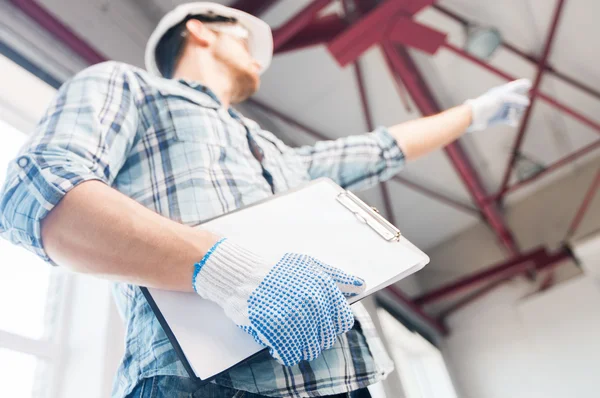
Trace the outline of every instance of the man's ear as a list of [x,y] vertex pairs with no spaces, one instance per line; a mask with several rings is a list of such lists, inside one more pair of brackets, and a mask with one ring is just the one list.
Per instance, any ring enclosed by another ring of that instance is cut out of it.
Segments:
[[212,41],[211,32],[200,20],[191,19],[186,22],[186,28],[189,33],[188,39],[192,40],[202,47],[208,47]]

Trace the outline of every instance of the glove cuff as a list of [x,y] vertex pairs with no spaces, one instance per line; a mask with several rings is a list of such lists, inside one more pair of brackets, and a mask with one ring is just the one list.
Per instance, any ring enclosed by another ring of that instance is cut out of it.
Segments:
[[471,109],[472,115],[471,119],[471,123],[468,127],[466,131],[468,133],[483,130],[485,127],[485,125],[482,125],[478,118],[479,113],[477,107],[477,99],[469,99],[464,102],[465,105],[468,105]]
[[227,239],[223,238],[215,244],[195,266],[193,281],[194,290],[202,297],[215,302],[225,309],[229,316],[235,319],[246,314],[247,299],[265,277],[272,267],[261,257]]

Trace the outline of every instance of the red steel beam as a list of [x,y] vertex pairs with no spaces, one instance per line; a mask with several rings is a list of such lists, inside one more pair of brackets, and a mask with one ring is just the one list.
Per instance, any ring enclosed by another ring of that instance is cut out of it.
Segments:
[[386,33],[386,39],[390,40],[392,43],[415,48],[432,55],[435,54],[438,50],[446,41],[447,33],[442,32],[431,28],[427,26],[414,21],[411,17],[402,15],[396,18],[390,29]]
[[52,14],[33,0],[9,0],[12,4],[20,10],[72,50],[83,59],[90,64],[95,64],[105,61],[106,57],[83,40],[72,30],[62,23]]
[[[572,108],[543,93],[539,92],[538,97],[559,110],[569,115],[578,121],[587,126],[600,133],[600,123],[597,122],[578,112]],[[477,64],[487,70],[507,80],[515,80],[517,78],[475,57],[468,53],[464,50],[449,43],[445,43],[443,47],[459,56]]]
[[567,260],[571,260],[575,261],[572,251],[569,247],[565,245],[559,250],[553,254],[549,254],[547,258],[542,262],[536,265],[536,271],[540,271],[552,269],[560,263]]
[[[518,254],[518,249],[511,232],[507,226],[496,204],[487,202],[487,194],[483,185],[461,145],[457,141],[445,147],[445,151],[464,184],[488,223],[504,247],[513,255]],[[395,71],[402,80],[407,90],[423,116],[433,115],[439,113],[441,109],[414,62],[406,50],[395,46],[388,42],[383,42],[384,51]]]
[[[451,306],[439,314],[438,318],[443,322],[448,316],[467,305],[489,293],[497,287],[511,278],[521,273],[521,269],[516,268],[508,276],[495,280],[484,287],[471,294],[455,303]],[[564,247],[555,252],[539,259],[535,264],[535,270],[540,271],[554,268],[564,261],[568,259],[572,258],[571,253],[568,248]]]
[[414,303],[414,302],[398,289],[392,285],[387,287],[386,290],[393,296],[402,304],[406,306],[416,314],[427,324],[435,330],[441,334],[445,336],[449,332],[447,328],[443,323],[427,314],[422,308]]
[[[502,194],[507,194],[533,182],[542,177],[560,168],[593,151],[600,148],[600,140],[598,140],[593,143],[574,152],[568,155],[548,166],[538,173],[526,179],[520,181],[505,189]],[[500,193],[496,193],[495,195],[489,197],[487,201],[494,201],[500,199]]]
[[582,221],[584,216],[590,205],[592,200],[600,187],[600,168],[599,168],[592,183],[586,193],[583,200],[570,225],[567,232],[565,240],[571,238],[576,231]]
[[[385,35],[397,44],[405,45],[419,49],[430,54],[434,54],[442,46],[446,39],[446,34],[435,30],[424,25],[417,23],[407,16],[402,16],[390,25],[390,29]],[[312,46],[329,43],[340,38],[342,33],[348,28],[348,24],[337,15],[331,14],[312,22],[287,43],[278,49],[276,54],[297,50]],[[348,45],[350,49],[337,48],[338,44],[333,43],[329,50],[342,52],[333,54],[341,62],[343,66],[359,55],[371,45],[378,43],[383,36],[382,31],[380,37],[367,34],[361,35],[361,40],[370,37],[364,44],[364,48],[358,49],[354,48],[356,37],[349,38]],[[389,13],[384,12],[379,16],[384,20],[389,19]],[[344,51],[351,51],[351,55],[346,55]],[[377,21],[373,21],[372,25],[378,25]],[[400,5],[395,8],[401,9]]]
[[310,4],[293,17],[282,26],[276,29],[273,33],[273,43],[274,51],[276,51],[312,22],[318,13],[332,1],[330,0],[313,0]]
[[[593,88],[557,70],[547,63],[545,67],[545,72],[571,85],[597,99],[600,100],[600,91],[596,90]],[[539,64],[539,59],[532,55],[528,54],[509,43],[502,41],[501,46],[505,49],[535,64]],[[458,22],[464,26],[468,26],[473,24],[472,22],[448,9],[438,4],[434,4],[433,7],[445,15]]]
[[372,46],[380,42],[388,32],[393,22],[391,18],[404,10],[404,5],[402,1],[387,1],[376,8],[356,21],[329,43],[328,50],[336,60],[341,67],[345,66],[357,59],[360,55],[366,51]]
[[531,91],[531,104],[526,110],[520,125],[510,156],[508,164],[505,171],[503,179],[500,185],[500,191],[503,191],[508,185],[517,157],[520,148],[523,140],[533,112],[534,104],[538,96],[539,90],[547,61],[550,55],[563,10],[565,4],[565,0],[558,0],[550,27],[550,30],[547,36],[542,55],[537,66],[537,73]]
[[332,14],[320,18],[312,22],[303,29],[295,36],[286,43],[280,46],[274,53],[277,54],[299,50],[309,47],[327,43],[332,40],[338,35],[347,27],[347,23],[336,14]]
[[[368,131],[373,131],[375,128],[368,100],[364,82],[362,70],[359,59],[354,62],[354,68],[355,76],[359,90],[359,91],[363,113],[367,126]],[[382,182],[380,185],[380,189],[385,208],[386,214],[390,222],[394,225],[396,225],[395,215],[394,214],[388,187],[386,183]]]
[[241,10],[253,15],[258,16],[266,11],[276,3],[280,0],[238,0],[229,7]]
[[[417,46],[426,49],[431,49],[443,34],[423,25],[411,21],[409,17],[424,8],[432,4],[435,0],[413,0],[409,1],[389,0],[383,2],[363,15],[360,19],[356,19],[357,13],[350,16],[353,22],[348,28],[329,43],[328,49],[342,68],[355,60],[373,45],[380,43],[383,39],[393,35],[395,39],[404,39]],[[405,17],[404,21],[398,20],[399,15]],[[360,11],[360,3],[355,11]],[[397,30],[393,28],[400,22]],[[402,34],[415,36],[403,37]]]
[[[471,207],[457,200],[450,198],[422,185],[410,181],[402,177],[395,176],[391,178],[400,183],[433,199],[462,211],[469,213],[470,215],[479,216],[481,215],[478,210]],[[255,99],[250,99],[246,101],[253,106],[282,120],[287,123],[304,131],[315,139],[322,140],[331,140],[331,138],[307,126],[264,103]]]
[[377,6],[377,1],[371,0],[354,0],[354,4],[355,4],[354,8],[357,15],[363,15],[367,13]]
[[447,297],[455,295],[480,285],[485,282],[502,278],[506,279],[518,274],[522,273],[531,268],[532,264],[538,261],[545,259],[548,255],[545,248],[537,248],[512,259],[471,274],[456,281],[444,285],[430,292],[424,294],[412,300],[418,305],[426,305]]
[[396,90],[406,112],[412,113],[412,108],[407,94],[404,85],[402,81],[395,72],[394,67],[391,62],[389,57],[386,55],[385,50],[381,45],[380,48],[383,53],[383,57],[386,62],[387,67],[390,74],[391,74],[392,78],[395,82],[395,86]]

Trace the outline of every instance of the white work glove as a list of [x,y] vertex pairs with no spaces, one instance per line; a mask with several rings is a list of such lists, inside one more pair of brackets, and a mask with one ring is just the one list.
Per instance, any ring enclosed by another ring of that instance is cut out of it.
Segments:
[[530,79],[520,79],[491,89],[481,96],[474,99],[467,100],[465,104],[470,105],[472,109],[472,122],[466,132],[480,131],[492,126],[500,124],[506,124],[512,126],[517,126],[523,111],[529,106],[530,102],[527,94],[532,85]]
[[220,305],[230,319],[255,339],[259,344],[269,347],[271,355],[284,365],[291,366],[302,360],[314,360],[324,350],[334,347],[337,335],[347,332],[353,327],[354,318],[346,298],[359,294],[365,290],[364,281],[306,255],[286,253],[276,264],[270,264],[260,257],[226,239],[220,239],[195,267],[193,282],[194,289],[199,295]]

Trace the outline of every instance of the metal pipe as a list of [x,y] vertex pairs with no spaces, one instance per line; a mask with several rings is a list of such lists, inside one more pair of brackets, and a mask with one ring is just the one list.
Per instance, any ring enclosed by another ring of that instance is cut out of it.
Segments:
[[[392,179],[412,189],[441,202],[442,203],[452,206],[459,210],[467,212],[472,215],[480,216],[481,215],[478,210],[464,204],[459,201],[445,196],[419,184],[398,176],[394,176]],[[262,102],[255,99],[250,99],[246,101],[253,106],[267,113],[271,114],[289,124],[305,132],[314,138],[320,140],[330,140],[332,139],[319,132],[305,125]]]
[[394,286],[387,286],[386,290],[393,296],[402,304],[405,305],[422,319],[426,323],[435,330],[444,336],[448,334],[448,329],[443,323],[427,314],[422,308],[414,303],[414,301],[407,297],[407,296]]
[[312,22],[315,18],[318,12],[320,11],[329,4],[331,0],[315,0],[293,17],[282,26],[273,32],[273,43],[274,51],[276,51],[287,42],[292,39],[295,35]]
[[531,267],[531,264],[548,256],[545,248],[537,248],[522,255],[513,258],[509,260],[476,272],[435,289],[432,291],[419,296],[413,300],[418,305],[426,305],[444,298],[461,293],[485,282],[501,278],[505,279],[524,272]]
[[[555,99],[541,92],[537,95],[546,102],[572,117],[578,121],[600,133],[600,123],[594,121]],[[464,50],[446,42],[443,47],[453,52],[461,57],[469,60],[479,65],[489,71],[507,80],[515,80],[515,77],[471,55]]]
[[583,218],[600,186],[600,168],[599,168],[592,183],[586,193],[583,200],[570,225],[567,232],[565,240],[569,239],[573,236],[580,224]]
[[[477,206],[503,246],[514,256],[519,252],[513,237],[504,220],[496,204],[487,202],[487,194],[476,172],[462,147],[457,141],[443,148],[473,198]],[[399,48],[388,42],[384,42],[382,46],[394,70],[402,80],[407,90],[423,116],[427,116],[439,113],[441,109],[411,57],[405,49]]]
[[531,91],[531,104],[526,110],[510,154],[509,161],[505,170],[504,176],[500,186],[500,191],[503,191],[507,186],[509,182],[517,157],[520,148],[532,115],[535,101],[537,98],[545,69],[546,63],[549,57],[562,13],[565,4],[565,0],[558,0],[550,27],[550,30],[546,39],[542,55],[537,66],[537,73]]
[[489,197],[487,201],[494,201],[507,194],[523,186],[531,183],[553,171],[563,166],[572,162],[576,159],[585,155],[588,153],[600,148],[600,140],[598,140],[593,143],[574,152],[564,157],[552,164],[546,167],[538,173],[526,179],[520,181],[507,188],[503,191]]

